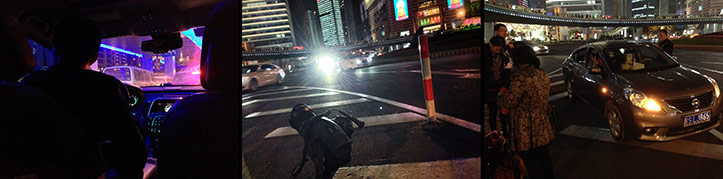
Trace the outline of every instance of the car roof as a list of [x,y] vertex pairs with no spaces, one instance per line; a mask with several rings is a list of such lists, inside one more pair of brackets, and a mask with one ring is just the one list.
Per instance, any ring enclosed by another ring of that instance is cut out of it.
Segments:
[[618,47],[636,45],[641,46],[645,44],[650,44],[650,42],[646,41],[640,41],[620,40],[606,40],[608,41],[604,41],[589,43],[582,47],[591,47],[596,49],[601,50]]

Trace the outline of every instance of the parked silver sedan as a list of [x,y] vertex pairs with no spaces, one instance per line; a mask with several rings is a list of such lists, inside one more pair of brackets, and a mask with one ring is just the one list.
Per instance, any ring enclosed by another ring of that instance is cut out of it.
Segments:
[[254,91],[260,87],[273,84],[278,84],[282,83],[286,75],[283,69],[276,65],[266,63],[268,64],[257,64],[245,66],[242,66],[242,90],[249,90]]

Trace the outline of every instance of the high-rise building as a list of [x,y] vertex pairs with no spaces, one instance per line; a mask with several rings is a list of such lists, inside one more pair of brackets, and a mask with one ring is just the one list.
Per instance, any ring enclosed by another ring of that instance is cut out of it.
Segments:
[[632,0],[632,17],[635,18],[653,18],[658,16],[659,14],[658,7],[659,9],[659,4],[658,0]]
[[360,3],[358,8],[360,9],[360,16],[361,22],[359,30],[359,34],[362,38],[358,40],[365,42],[371,42],[372,40],[371,31],[370,18],[369,14],[367,10],[367,2],[370,0],[365,0],[361,3]]
[[344,0],[317,0],[317,3],[322,33],[323,41],[324,46],[340,46],[346,44],[345,37],[344,26],[342,17],[341,13],[343,6]]
[[391,3],[387,3],[387,1],[393,1],[391,0],[373,0],[369,5],[367,10],[369,14],[370,20],[370,27],[373,41],[383,41],[386,39],[391,39],[389,34],[391,30],[391,23],[390,19],[395,18],[392,16],[393,10],[390,6]]
[[630,0],[613,0],[613,14],[612,16],[616,18],[625,18],[632,17],[632,1]]
[[364,0],[344,0],[344,4],[345,4],[343,13],[345,18],[344,21],[345,32],[348,34],[347,38],[347,42],[351,44],[356,44],[364,41],[364,33],[362,21],[363,17],[361,16],[367,16],[361,13],[366,13],[366,10],[362,11],[360,7],[363,3],[361,2]]
[[322,34],[320,29],[319,18],[317,11],[309,10],[308,9],[305,15],[305,20],[307,24],[308,29],[305,31],[308,32],[304,35],[308,35],[310,41],[309,46],[312,47],[321,47],[322,45]]
[[602,10],[602,0],[546,0],[546,7],[547,11],[552,12],[561,12],[558,14],[566,14],[569,16],[580,16],[599,17],[603,15]]
[[287,4],[284,0],[255,0],[253,1],[242,1],[242,42],[245,50],[283,50],[290,49],[296,44],[291,21],[292,21]]
[[546,8],[545,0],[527,0],[528,7],[527,5],[527,7],[531,8],[542,9]]
[[703,5],[703,1],[701,0],[686,0],[686,16],[701,16],[702,14]]

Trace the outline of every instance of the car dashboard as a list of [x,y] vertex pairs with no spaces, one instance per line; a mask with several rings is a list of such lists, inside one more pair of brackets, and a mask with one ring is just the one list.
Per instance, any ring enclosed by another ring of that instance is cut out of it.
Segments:
[[131,111],[131,114],[142,133],[146,141],[146,144],[149,150],[149,156],[155,156],[155,151],[162,128],[168,113],[174,104],[186,97],[206,91],[200,86],[159,86],[154,87],[145,87],[141,88],[133,87],[128,87]]

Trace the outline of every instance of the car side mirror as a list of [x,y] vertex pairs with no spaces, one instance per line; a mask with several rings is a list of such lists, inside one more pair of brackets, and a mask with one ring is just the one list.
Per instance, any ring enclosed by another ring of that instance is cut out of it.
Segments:
[[602,74],[602,71],[600,67],[592,67],[589,72],[591,74]]

